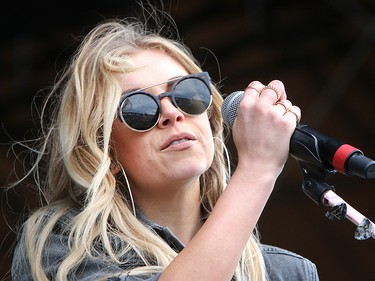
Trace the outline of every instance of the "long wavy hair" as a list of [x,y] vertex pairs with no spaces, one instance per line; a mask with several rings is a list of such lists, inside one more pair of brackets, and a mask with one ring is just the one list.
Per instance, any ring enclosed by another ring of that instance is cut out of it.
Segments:
[[[121,257],[134,250],[144,262],[144,266],[131,271],[131,274],[150,274],[163,271],[177,255],[168,245],[139,221],[133,211],[131,199],[122,172],[115,176],[111,173],[111,163],[115,162],[111,145],[111,131],[122,90],[114,74],[125,74],[135,70],[128,55],[143,49],[158,49],[172,57],[191,73],[202,72],[201,68],[187,47],[178,40],[148,29],[146,25],[135,20],[113,20],[100,23],[85,37],[77,51],[50,92],[47,101],[54,109],[47,114],[46,107],[41,111],[42,135],[40,145],[31,151],[37,155],[29,174],[33,174],[38,188],[43,199],[43,206],[31,214],[24,226],[24,230],[21,238],[26,246],[25,254],[34,279],[39,281],[48,280],[42,265],[47,238],[54,229],[56,222],[73,209],[80,210],[69,225],[69,252],[62,262],[58,269],[56,280],[67,280],[69,272],[73,271],[76,265],[92,254],[92,250],[96,241],[101,240],[105,256],[109,262],[121,265]],[[228,169],[224,155],[224,132],[221,114],[222,97],[213,83],[213,101],[208,115],[214,139],[215,153],[212,166],[200,177],[202,220],[206,220],[227,184],[229,178]],[[235,274],[235,280],[265,280],[264,264],[255,230],[245,249]],[[116,248],[111,245],[110,237],[116,237],[124,241],[125,247]]]

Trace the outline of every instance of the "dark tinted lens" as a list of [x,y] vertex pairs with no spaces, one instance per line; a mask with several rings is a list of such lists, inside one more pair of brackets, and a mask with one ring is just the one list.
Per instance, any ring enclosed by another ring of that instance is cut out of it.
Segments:
[[175,87],[173,91],[173,97],[176,103],[181,110],[188,114],[196,115],[201,114],[209,107],[211,100],[211,93],[207,85],[201,80],[197,78],[192,77],[183,80],[178,83]]
[[159,110],[157,102],[152,98],[146,94],[142,93],[137,93],[128,97],[124,100],[122,104],[121,111],[123,118],[127,125],[137,130],[143,131],[151,128],[157,123],[159,116]]

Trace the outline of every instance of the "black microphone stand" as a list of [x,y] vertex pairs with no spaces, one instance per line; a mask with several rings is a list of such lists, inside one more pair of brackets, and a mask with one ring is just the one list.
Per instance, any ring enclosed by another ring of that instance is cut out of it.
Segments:
[[326,214],[326,217],[333,221],[342,221],[346,218],[352,222],[357,226],[354,236],[355,239],[360,240],[365,240],[371,238],[371,237],[375,239],[375,224],[356,210],[344,200],[336,194],[333,186],[327,184],[325,180],[328,175],[335,173],[335,171],[329,170],[319,166],[312,165],[308,163],[298,160],[303,176],[303,181],[302,188],[305,194],[309,196],[314,202],[323,207],[330,207]]
[[[346,218],[352,222],[357,226],[354,237],[358,240],[364,240],[371,237],[375,239],[375,225],[371,221],[356,210],[335,193],[335,188],[325,182],[327,176],[337,173],[331,165],[322,159],[320,152],[319,142],[315,135],[307,131],[299,131],[297,126],[297,132],[291,140],[290,153],[298,162],[302,171],[303,179],[302,189],[314,202],[323,207],[329,206],[330,210],[325,215],[331,220],[341,221]],[[366,179],[369,175],[373,175],[374,164],[372,160],[371,165],[366,164],[364,169],[360,168],[361,172],[356,175],[364,175]]]

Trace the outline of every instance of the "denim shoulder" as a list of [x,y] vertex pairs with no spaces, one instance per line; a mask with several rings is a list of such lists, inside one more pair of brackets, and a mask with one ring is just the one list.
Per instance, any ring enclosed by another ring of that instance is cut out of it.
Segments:
[[[71,211],[58,218],[52,230],[49,234],[44,245],[41,260],[41,267],[48,280],[56,280],[57,273],[61,264],[68,255],[70,251],[69,242],[69,234],[67,231],[70,222],[77,213],[76,209]],[[86,281],[99,280],[112,276],[115,276],[124,271],[122,266],[131,268],[138,265],[138,261],[135,256],[128,256],[128,262],[121,265],[108,261],[108,257],[105,253],[100,251],[100,243],[98,246],[93,248],[93,253],[87,256],[72,269],[68,275],[68,280]],[[13,252],[12,271],[12,280],[17,281],[30,281],[34,280],[31,268],[36,266],[27,253],[26,249],[29,242],[26,242],[27,238],[24,233],[26,224],[24,224],[19,233],[17,244]],[[53,216],[54,211],[45,213],[43,219],[47,221]],[[114,244],[119,245],[119,243]]]
[[306,258],[287,250],[272,246],[266,245],[261,245],[261,249],[265,262],[266,269],[267,273],[267,280],[270,281],[318,281],[319,279],[317,269],[315,264]]

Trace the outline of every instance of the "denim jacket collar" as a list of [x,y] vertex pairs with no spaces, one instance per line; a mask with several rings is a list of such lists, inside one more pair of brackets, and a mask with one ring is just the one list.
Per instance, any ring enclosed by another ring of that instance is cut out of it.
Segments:
[[159,236],[170,245],[171,248],[177,252],[181,252],[183,248],[184,249],[185,245],[172,233],[168,227],[164,227],[150,220],[138,209],[136,209],[136,215],[137,217],[140,221],[151,229]]

